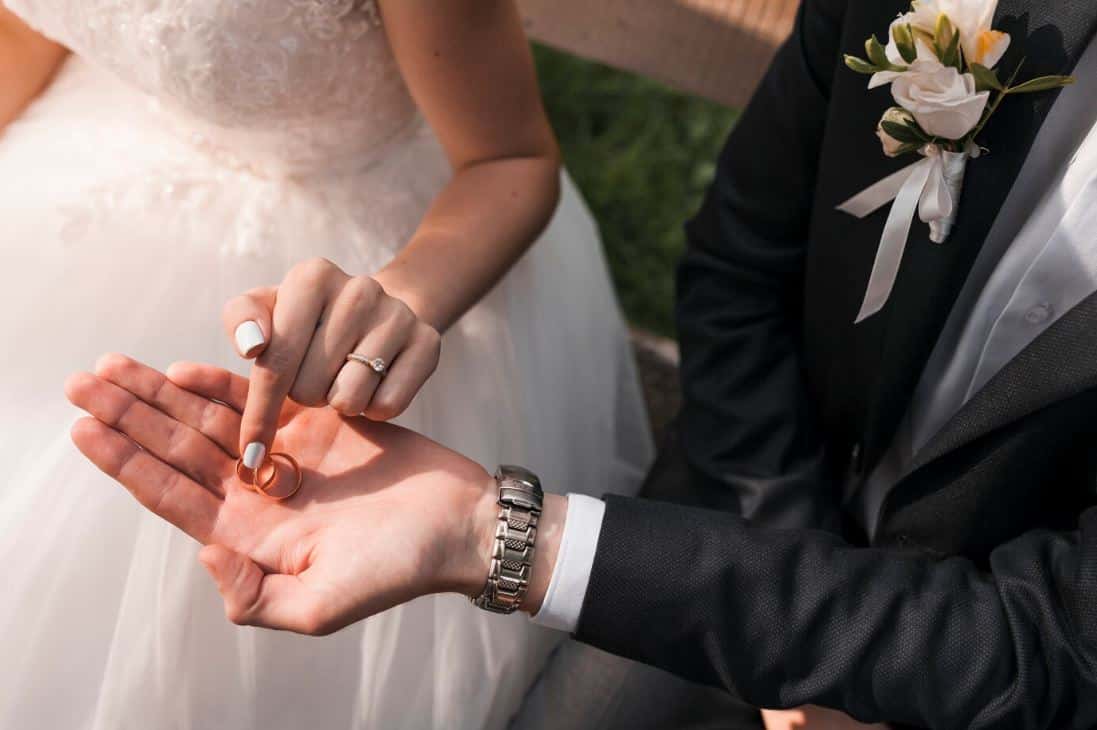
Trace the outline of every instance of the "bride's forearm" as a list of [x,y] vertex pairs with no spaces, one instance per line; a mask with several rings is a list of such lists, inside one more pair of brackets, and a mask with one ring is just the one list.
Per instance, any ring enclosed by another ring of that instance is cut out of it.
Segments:
[[442,332],[489,291],[536,239],[554,213],[559,196],[559,158],[555,148],[544,154],[479,162],[460,169],[437,197],[412,239],[396,258],[375,277],[389,294],[402,300],[423,320]]
[[48,83],[66,54],[66,50],[33,30],[0,4],[0,132],[26,108]]

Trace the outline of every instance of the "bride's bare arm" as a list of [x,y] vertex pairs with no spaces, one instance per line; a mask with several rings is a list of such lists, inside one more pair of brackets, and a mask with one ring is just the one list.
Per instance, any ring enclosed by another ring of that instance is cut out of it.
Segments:
[[482,297],[535,240],[555,210],[559,192],[559,152],[541,103],[531,56],[513,0],[381,0],[381,9],[389,41],[412,94],[443,145],[453,170],[452,178],[436,198],[415,234],[395,259],[380,272],[345,272],[321,258],[296,265],[279,286],[249,291],[226,304],[223,323],[243,357],[256,358],[242,420],[240,448],[247,468],[259,466],[272,443],[285,396],[305,405],[329,404],[347,416],[363,415],[374,420],[391,420],[407,407],[439,363],[440,334]]
[[0,130],[20,114],[25,107],[45,88],[66,54],[66,50],[30,28],[0,3]]
[[384,24],[396,58],[414,98],[445,147],[455,175],[435,201],[409,245],[377,277],[388,293],[404,301],[418,316],[442,332],[481,297],[530,246],[550,218],[558,201],[559,155],[556,141],[543,109],[532,60],[514,0],[380,0]]

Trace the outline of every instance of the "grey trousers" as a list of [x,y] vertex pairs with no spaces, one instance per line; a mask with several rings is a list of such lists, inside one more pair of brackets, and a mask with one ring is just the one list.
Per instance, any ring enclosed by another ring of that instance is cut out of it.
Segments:
[[553,655],[510,726],[511,730],[656,730],[670,729],[707,730],[757,730],[763,727],[758,710],[719,690],[691,683],[663,671],[612,655],[570,639],[562,644]]

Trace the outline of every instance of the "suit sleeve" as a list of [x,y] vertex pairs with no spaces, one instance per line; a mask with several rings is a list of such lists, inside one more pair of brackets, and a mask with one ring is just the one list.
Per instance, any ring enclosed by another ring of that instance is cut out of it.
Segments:
[[779,52],[721,154],[714,181],[698,214],[687,226],[688,249],[678,272],[677,326],[682,352],[683,409],[679,424],[683,447],[696,495],[711,506],[735,510],[745,517],[774,526],[815,526],[835,523],[835,501],[824,468],[821,442],[806,391],[799,352],[804,262],[820,147],[827,114],[831,80],[840,62],[839,46],[845,3],[834,0],[805,0],[792,34]]
[[789,707],[812,702],[844,711],[865,722],[882,721],[932,728],[1097,728],[1097,509],[1083,513],[1078,532],[1032,531],[992,551],[986,571],[963,558],[942,559],[898,551],[851,547],[824,531],[762,529],[728,513],[634,499],[610,497],[576,638],[605,650],[663,668],[690,679],[728,689],[758,707]]

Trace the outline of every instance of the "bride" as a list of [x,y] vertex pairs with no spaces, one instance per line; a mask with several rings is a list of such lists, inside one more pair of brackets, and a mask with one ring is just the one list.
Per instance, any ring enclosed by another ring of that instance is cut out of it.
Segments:
[[[503,461],[527,464],[556,492],[612,483],[618,491],[635,490],[651,450],[625,334],[590,216],[559,166],[516,10],[509,0],[98,0],[8,0],[0,13],[0,338],[6,343],[0,371],[0,558],[4,566],[0,629],[0,729],[503,728],[558,639],[516,615],[500,622],[456,595],[422,599],[321,640],[235,627],[223,617],[221,600],[196,558],[199,547],[119,494],[73,449],[65,427],[75,416],[62,394],[63,377],[107,349],[122,350],[162,369],[175,359],[203,360],[242,370],[258,353],[242,451],[260,462],[284,395],[376,419],[392,418],[490,466]],[[346,354],[383,358],[385,378]]]

